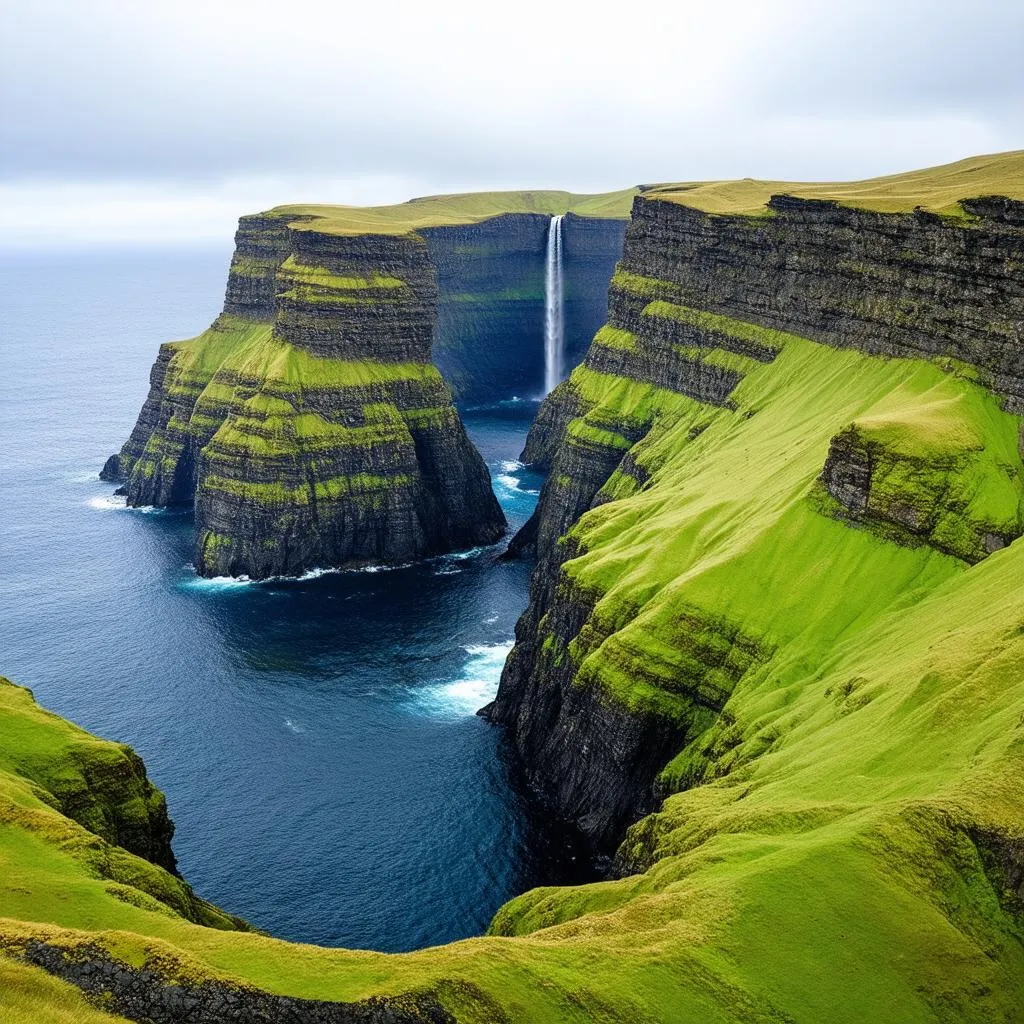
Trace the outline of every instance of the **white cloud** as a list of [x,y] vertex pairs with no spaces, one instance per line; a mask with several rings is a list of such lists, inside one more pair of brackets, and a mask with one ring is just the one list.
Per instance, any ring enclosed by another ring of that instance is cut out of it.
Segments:
[[358,4],[332,0],[177,0],[172,4],[140,4],[135,0],[0,0],[6,30],[0,42],[0,84],[4,97],[0,226],[9,245],[67,232],[83,240],[199,239],[219,234],[242,212],[290,201],[391,201],[417,193],[479,187],[562,187],[594,191],[645,181],[744,176],[816,179],[859,177],[1024,145],[1024,69],[1014,49],[1024,33],[1024,7],[997,0],[975,0],[969,7],[951,0],[866,0],[843,11],[808,1],[654,0],[624,10],[552,0],[525,0],[501,7],[460,0]]

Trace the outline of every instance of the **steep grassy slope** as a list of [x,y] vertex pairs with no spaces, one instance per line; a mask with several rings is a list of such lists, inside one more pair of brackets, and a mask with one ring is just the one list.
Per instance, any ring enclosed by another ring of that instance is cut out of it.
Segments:
[[862,629],[850,629],[823,659],[801,660],[815,649],[792,644],[786,657],[740,681],[730,703],[732,736],[721,735],[720,750],[700,753],[714,781],[668,799],[663,812],[633,829],[621,856],[637,874],[606,884],[531,892],[499,912],[492,937],[400,957],[310,949],[251,935],[217,932],[111,897],[83,866],[58,847],[5,840],[0,906],[8,917],[0,931],[16,952],[30,935],[62,948],[95,942],[126,965],[152,964],[169,977],[233,979],[308,998],[350,1000],[400,991],[429,989],[461,1020],[982,1021],[1018,1019],[1024,988],[1024,953],[1012,884],[1020,886],[1021,799],[1018,781],[1024,764],[1024,655],[1019,587],[1024,547],[1014,545],[971,568],[956,567],[911,609],[893,609]]
[[[35,793],[22,755],[11,762],[0,843],[0,942],[12,958],[82,982],[81,961],[103,965],[95,985],[118,1011],[169,1022],[169,990],[206,1005],[228,990],[280,1020],[846,1022],[1018,1022],[1024,1020],[1024,789],[1024,477],[1019,416],[1022,210],[1011,202],[967,203],[968,218],[853,213],[829,204],[773,202],[771,217],[710,216],[651,196],[638,200],[609,314],[585,361],[543,407],[528,454],[552,469],[525,545],[536,547],[540,561],[495,708],[526,764],[559,809],[614,855],[618,878],[592,885],[532,890],[500,909],[486,937],[398,956],[319,949],[195,923],[186,906],[129,892],[136,858],[120,854],[119,888],[61,829],[97,842]],[[358,1004],[344,1009],[263,1002],[267,995]],[[49,1006],[50,992],[33,972],[25,999]],[[252,327],[252,358],[266,359],[267,331]],[[24,808],[47,815],[45,829],[25,826]],[[142,1004],[123,993],[148,978]]]
[[246,928],[245,923],[200,900],[177,874],[170,844],[173,831],[163,794],[150,783],[141,760],[126,746],[101,740],[37,706],[28,691],[0,677],[0,828],[5,836],[0,850],[7,893],[24,906],[34,906],[36,913],[57,913],[68,898],[48,875],[48,865],[54,858],[93,880],[93,898],[78,908],[90,914],[89,903],[101,907],[108,901],[120,901],[164,915],[177,916],[216,928]]

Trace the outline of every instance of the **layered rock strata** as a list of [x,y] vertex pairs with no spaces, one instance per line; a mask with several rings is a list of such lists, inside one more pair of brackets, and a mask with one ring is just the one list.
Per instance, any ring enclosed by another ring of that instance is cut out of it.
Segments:
[[[550,471],[535,515],[510,545],[510,554],[537,554],[529,607],[524,613],[489,718],[504,725],[531,779],[559,814],[577,824],[599,850],[614,849],[626,825],[655,805],[659,771],[706,730],[715,734],[731,690],[747,671],[770,660],[773,641],[706,607],[644,635],[648,651],[618,638],[643,605],[606,610],[603,590],[583,590],[573,561],[587,554],[587,533],[573,527],[590,510],[649,488],[668,452],[678,453],[701,438],[709,425],[755,416],[771,395],[772,363],[790,345],[794,354],[815,343],[886,357],[925,358],[995,389],[1010,410],[1024,408],[1024,282],[1017,271],[1024,251],[1024,204],[997,198],[965,201],[955,215],[868,212],[825,201],[776,196],[757,216],[711,215],[662,198],[636,197],[623,255],[612,281],[607,325],[599,330],[581,368],[542,405],[522,458]],[[819,485],[824,501],[815,498],[817,511],[873,530],[888,542],[926,546],[969,563],[977,561],[1021,534],[1019,457],[992,453],[959,422],[956,406],[933,410],[923,404],[909,415],[876,416],[835,434]],[[737,404],[737,388],[760,367],[761,393]],[[695,782],[703,769],[689,766],[674,775]],[[954,424],[938,438],[935,422]],[[658,649],[673,651],[659,668]],[[593,511],[583,522],[601,524]]]
[[965,199],[954,216],[929,212],[879,213],[829,201],[774,196],[761,216],[709,215],[676,202],[637,198],[621,269],[655,281],[647,295],[617,291],[613,315],[626,327],[661,287],[675,302],[805,336],[826,344],[890,356],[941,356],[971,364],[1017,410],[1024,408],[1024,285],[1019,265],[1024,229],[1024,202],[998,197]]
[[[238,238],[243,255],[233,260],[225,314],[198,340],[162,346],[139,420],[123,450],[105,465],[103,477],[121,481],[129,506],[164,505],[195,500],[197,533],[196,568],[204,575],[246,575],[253,578],[298,574],[315,567],[404,562],[427,555],[494,542],[504,530],[504,518],[491,490],[487,468],[467,437],[441,375],[429,361],[437,308],[436,282],[424,240],[415,234],[336,235],[285,227],[286,252],[276,220],[243,221]],[[279,258],[272,283],[264,265]],[[262,230],[269,236],[259,246],[252,238]],[[272,301],[273,323],[261,319]]]

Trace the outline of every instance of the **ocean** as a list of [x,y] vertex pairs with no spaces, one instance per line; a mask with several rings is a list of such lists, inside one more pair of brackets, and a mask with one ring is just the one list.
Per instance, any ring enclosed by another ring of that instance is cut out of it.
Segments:
[[[106,457],[124,443],[139,409],[159,342],[196,335],[220,308],[229,253],[212,249],[0,256],[4,310],[0,351],[0,484],[4,509],[0,525],[0,673],[33,690],[40,703],[101,736],[131,744],[144,759],[154,782],[168,795],[180,870],[200,894],[276,936],[303,942],[400,951],[479,934],[501,902],[562,870],[560,848],[520,794],[497,731],[473,714],[494,695],[516,619],[526,605],[529,565],[496,561],[497,548],[465,552],[402,568],[317,574],[300,580],[257,584],[196,578],[190,564],[192,524],[189,511],[128,510],[96,476]],[[527,519],[541,482],[515,461],[537,404],[508,399],[464,414],[465,425],[485,458],[512,529]]]

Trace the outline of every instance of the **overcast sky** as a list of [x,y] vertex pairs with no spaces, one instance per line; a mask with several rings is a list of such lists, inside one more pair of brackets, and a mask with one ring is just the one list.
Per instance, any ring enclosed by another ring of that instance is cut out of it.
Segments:
[[237,214],[287,202],[389,202],[427,193],[484,188],[550,187],[595,192],[642,182],[752,176],[805,180],[864,177],[1024,146],[1024,4],[1017,0],[855,0],[841,5],[820,0],[677,0],[611,4],[533,0],[491,3],[318,0],[0,0],[0,118],[0,244],[202,241],[230,237]]

